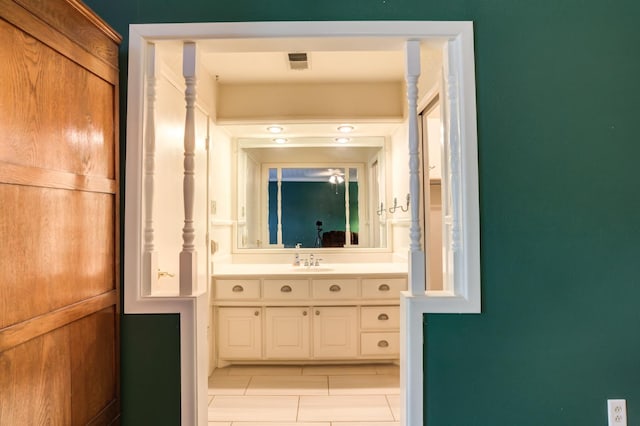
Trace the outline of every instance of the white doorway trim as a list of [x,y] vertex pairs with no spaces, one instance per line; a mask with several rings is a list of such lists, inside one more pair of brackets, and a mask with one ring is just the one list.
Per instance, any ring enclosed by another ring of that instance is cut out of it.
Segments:
[[[207,425],[207,340],[206,336],[208,303],[206,288],[188,296],[160,297],[144,293],[142,288],[143,204],[143,177],[144,81],[146,50],[150,41],[161,40],[194,41],[220,38],[257,39],[261,38],[328,37],[351,37],[355,39],[396,38],[405,42],[436,38],[446,41],[448,57],[445,61],[444,89],[447,106],[445,132],[448,143],[455,144],[454,159],[457,170],[455,233],[456,253],[454,280],[450,287],[438,292],[427,292],[424,281],[425,261],[423,252],[410,254],[409,290],[401,296],[402,317],[401,324],[401,375],[402,425],[424,425],[423,313],[480,313],[479,229],[474,57],[473,52],[473,27],[471,22],[397,21],[341,21],[337,22],[286,22],[151,24],[131,25],[129,36],[129,67],[128,80],[126,178],[124,311],[128,314],[180,313],[181,375],[181,416],[183,425]],[[419,194],[411,194],[412,201],[419,201]]]

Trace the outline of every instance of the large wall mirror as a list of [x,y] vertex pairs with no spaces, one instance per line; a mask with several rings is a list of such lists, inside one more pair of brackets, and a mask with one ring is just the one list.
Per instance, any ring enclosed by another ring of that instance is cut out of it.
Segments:
[[384,167],[386,154],[384,137],[367,137],[351,141],[347,147],[331,138],[302,139],[278,144],[256,139],[240,139],[236,141],[236,170],[237,200],[235,212],[237,249],[333,248],[385,248],[387,244],[387,224],[377,208],[384,197],[385,185]]

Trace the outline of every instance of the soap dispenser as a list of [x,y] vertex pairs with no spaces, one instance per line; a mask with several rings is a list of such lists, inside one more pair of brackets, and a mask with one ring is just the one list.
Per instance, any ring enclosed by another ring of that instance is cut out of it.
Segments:
[[[300,256],[298,252],[296,251],[293,265],[296,266],[300,266]],[[301,242],[300,244],[299,242],[295,244],[295,248],[297,249],[301,248]]]

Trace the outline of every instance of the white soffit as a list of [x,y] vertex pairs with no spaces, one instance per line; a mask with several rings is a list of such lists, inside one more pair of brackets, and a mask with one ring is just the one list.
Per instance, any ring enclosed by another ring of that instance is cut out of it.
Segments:
[[[217,76],[221,84],[290,82],[297,83],[399,81],[404,81],[404,38],[387,37],[361,38],[288,38],[240,39],[203,39],[197,40],[199,58],[205,69],[213,76]],[[310,68],[306,70],[291,70],[288,65],[287,53],[308,53]],[[160,40],[155,42],[168,56],[181,57],[182,44],[174,40]],[[433,54],[439,55],[445,40],[435,39],[422,42],[423,54],[429,56]]]

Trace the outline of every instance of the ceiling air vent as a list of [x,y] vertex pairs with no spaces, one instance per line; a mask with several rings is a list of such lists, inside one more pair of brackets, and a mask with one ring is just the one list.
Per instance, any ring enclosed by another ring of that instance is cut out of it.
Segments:
[[291,70],[304,70],[309,68],[307,53],[288,53],[289,66]]

